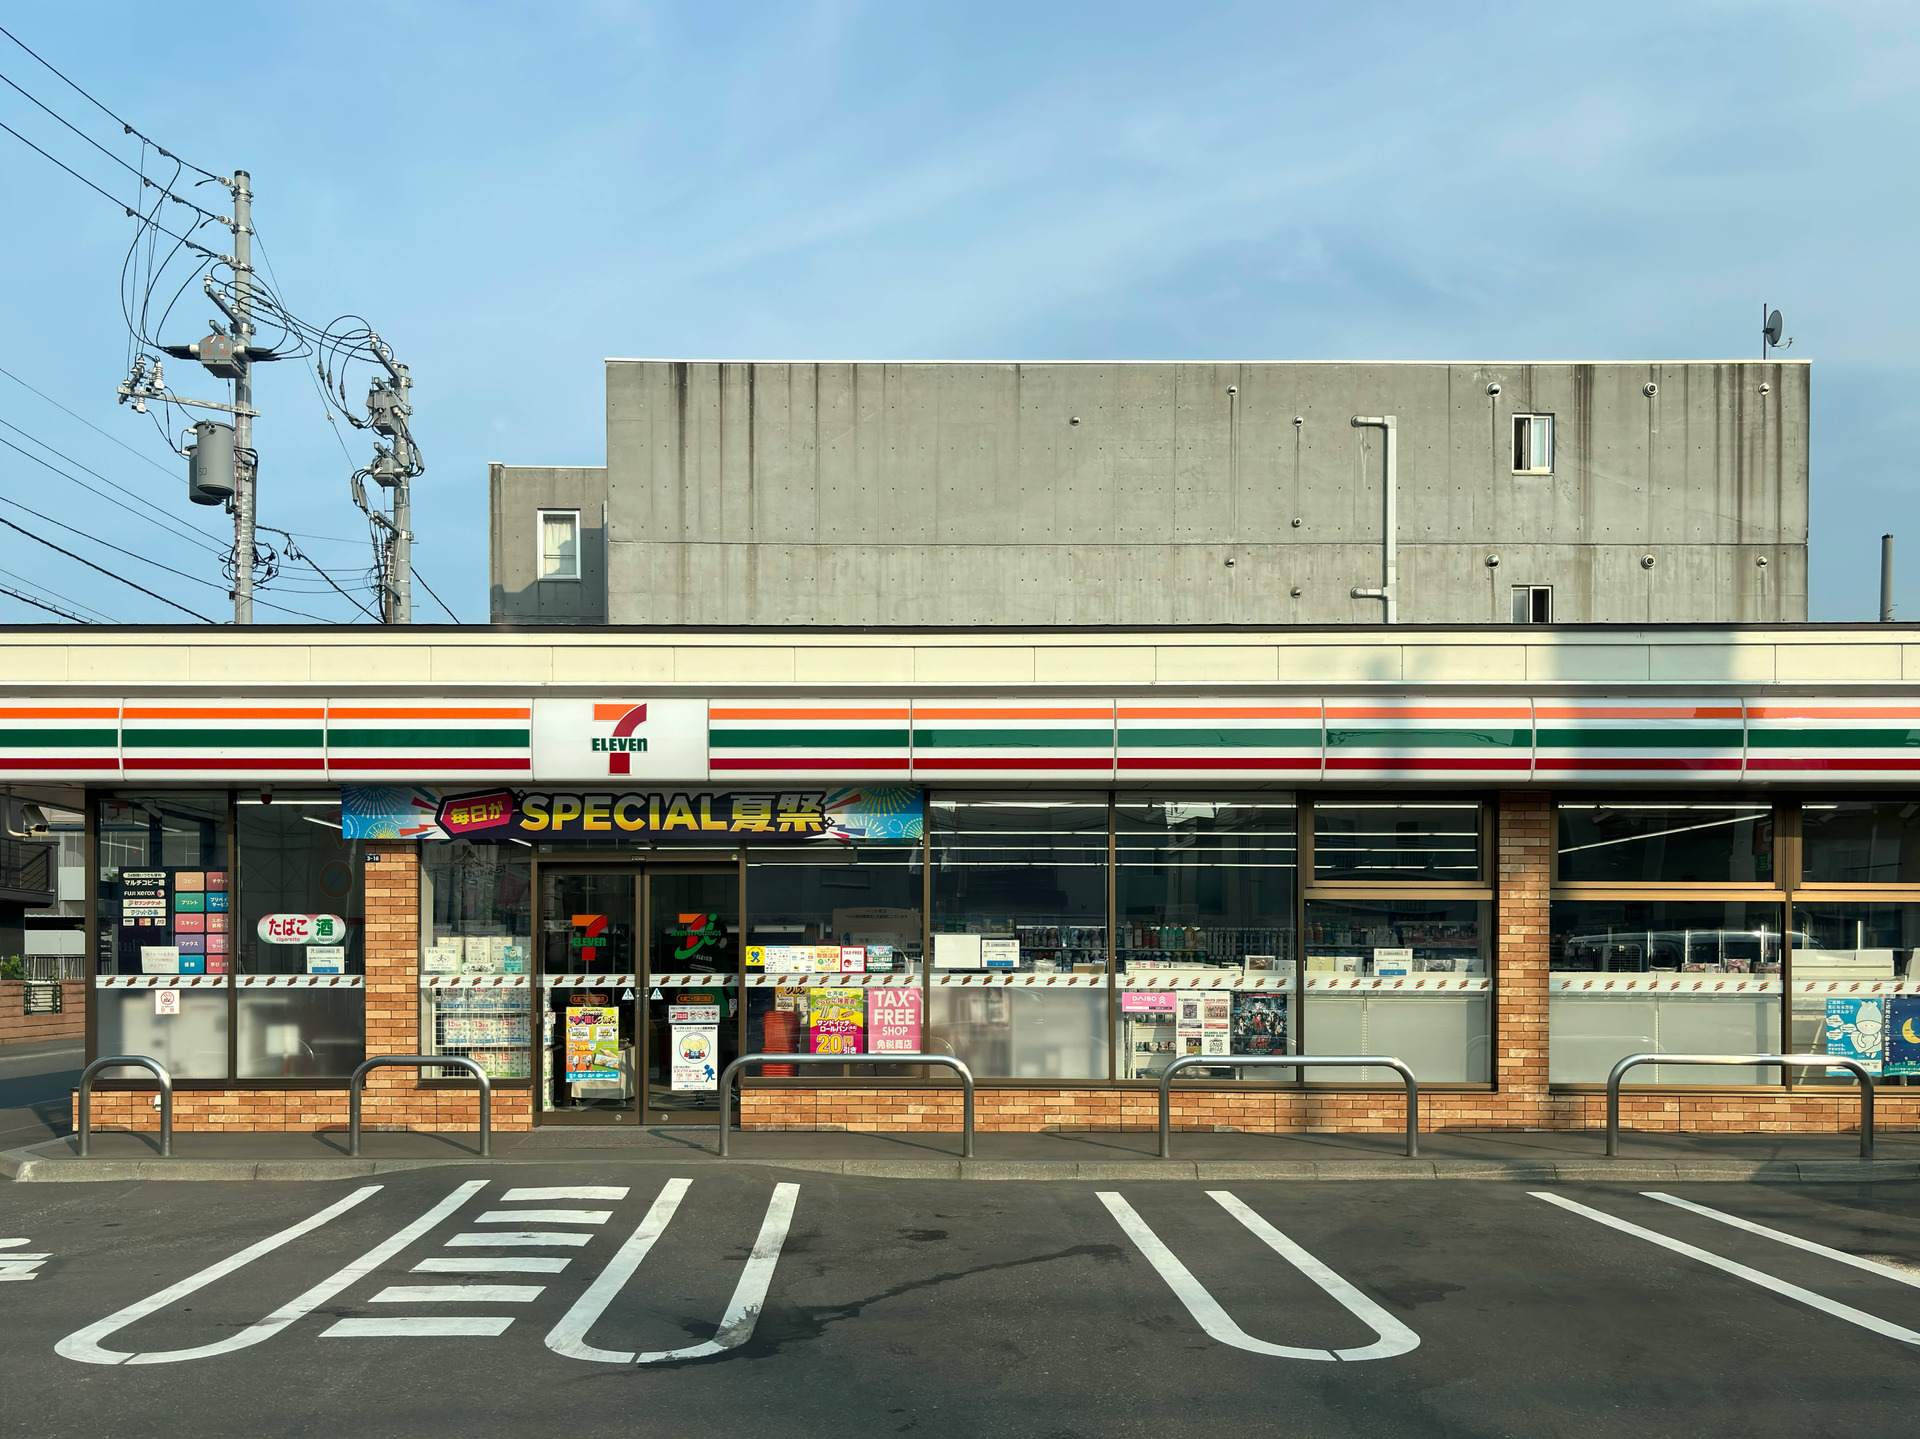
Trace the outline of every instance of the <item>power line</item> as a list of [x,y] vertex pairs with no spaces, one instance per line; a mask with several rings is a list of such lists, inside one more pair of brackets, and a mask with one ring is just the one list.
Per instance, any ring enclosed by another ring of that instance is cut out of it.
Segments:
[[[173,478],[178,478],[174,470],[130,446],[35,388],[6,369],[0,366],[0,374],[20,385],[46,402],[133,455]],[[350,543],[362,543],[356,540]]]
[[96,108],[122,126],[123,131],[151,145],[168,159],[174,160],[208,179],[219,180],[223,178],[169,152],[131,125],[55,67],[4,27],[0,27],[0,33],[20,48]]
[[[156,514],[171,534],[190,540],[217,554],[225,554],[228,547],[221,545],[210,536],[183,523],[166,510],[124,488],[7,421],[0,419],[0,426],[10,430],[127,495]],[[58,475],[147,523],[155,523],[152,519],[134,510],[128,505],[100,491],[1,437],[0,443]]]
[[438,595],[426,581],[416,565],[413,569],[413,577],[419,579],[421,584],[456,624],[462,623],[447,604]]
[[92,562],[0,516],[0,524],[5,526],[94,570],[207,624],[215,623],[211,619]]
[[[193,583],[222,590],[221,585],[173,568],[149,557],[113,544],[85,531],[46,516],[8,497],[0,495],[0,504],[9,505],[30,515],[37,519],[145,564],[162,570]],[[1,439],[0,444],[17,449]]]
[[279,533],[286,537],[288,557],[301,560],[308,565],[331,587],[369,618],[377,623],[379,619],[359,601],[341,587],[309,557],[299,550],[293,542],[293,536],[287,531],[261,526],[273,533]]
[[209,259],[219,259],[216,253],[146,218],[144,214],[126,206],[124,202],[67,165],[1,121],[0,128],[112,203],[123,211],[127,217],[139,219],[147,226],[178,241]]
[[83,624],[88,623],[77,615],[36,599],[0,584],[0,593],[11,597],[22,602],[72,621]]
[[64,593],[53,590],[42,581],[36,580],[9,570],[0,569],[0,575],[4,575],[24,585],[37,585],[42,595],[48,595],[91,615],[98,621],[108,623],[118,623],[111,617],[94,607],[80,603]]

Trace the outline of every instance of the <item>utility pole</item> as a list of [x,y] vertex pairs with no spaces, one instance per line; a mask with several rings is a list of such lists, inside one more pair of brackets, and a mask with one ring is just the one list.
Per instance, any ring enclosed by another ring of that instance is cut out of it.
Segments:
[[250,174],[240,169],[233,174],[233,255],[237,373],[235,377],[235,474],[234,622],[239,626],[253,623],[253,566],[255,537],[257,454],[253,446],[251,360],[248,350],[254,330],[251,320],[251,271]]
[[[407,366],[396,360],[390,347],[376,335],[370,335],[368,349],[387,372],[387,377],[374,376],[366,401],[368,420],[348,419],[357,427],[370,429],[389,443],[376,442],[374,463],[352,476],[353,499],[374,527],[381,591],[381,619],[390,624],[411,624],[410,481],[425,471],[422,455],[409,429],[411,377]],[[368,502],[363,481],[368,477],[392,493],[392,517]]]
[[1882,535],[1880,585],[1880,622],[1892,622],[1894,615],[1893,582],[1893,561],[1894,537],[1891,533]]

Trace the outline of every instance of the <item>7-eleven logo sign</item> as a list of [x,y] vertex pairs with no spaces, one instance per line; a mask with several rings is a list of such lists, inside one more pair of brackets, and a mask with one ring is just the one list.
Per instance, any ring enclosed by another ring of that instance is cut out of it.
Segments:
[[610,775],[630,775],[630,755],[635,752],[644,753],[648,750],[647,738],[634,733],[647,720],[647,705],[605,704],[596,703],[593,707],[593,717],[596,723],[613,722],[612,735],[592,738],[592,746],[595,751],[609,752],[608,771]]
[[584,949],[598,949],[606,946],[609,916],[602,914],[575,914],[570,919],[575,932],[571,937],[570,948],[575,950]]

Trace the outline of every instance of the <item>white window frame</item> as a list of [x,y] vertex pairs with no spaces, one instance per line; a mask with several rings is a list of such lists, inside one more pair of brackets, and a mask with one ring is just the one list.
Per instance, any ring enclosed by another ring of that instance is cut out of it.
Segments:
[[[1536,585],[1516,584],[1511,587],[1511,599],[1516,602],[1525,596],[1526,618],[1513,618],[1512,622],[1518,624],[1553,624],[1553,587],[1549,585]],[[1544,620],[1533,619],[1534,599],[1542,593],[1546,596],[1547,615]]]
[[[538,581],[579,581],[582,577],[583,532],[580,509],[545,508],[536,510],[535,539],[535,574]],[[572,521],[574,537],[573,573],[545,573],[546,554],[544,546],[544,534],[548,517],[565,516]]]
[[1538,447],[1533,443],[1536,427],[1544,421],[1547,437],[1545,466],[1532,465],[1522,466],[1516,463],[1513,470],[1514,474],[1551,475],[1554,471],[1554,417],[1553,413],[1522,412],[1511,415],[1516,443],[1521,422],[1529,422],[1529,460]]

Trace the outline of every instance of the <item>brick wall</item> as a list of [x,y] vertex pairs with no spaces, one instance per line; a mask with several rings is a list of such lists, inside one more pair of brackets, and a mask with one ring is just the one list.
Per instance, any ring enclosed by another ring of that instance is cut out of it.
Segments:
[[79,1038],[85,1034],[86,981],[70,980],[63,982],[63,1013],[50,1015],[43,1014],[28,1016],[23,1013],[24,985],[22,981],[0,981],[0,1046],[64,1038]]
[[1494,933],[1496,947],[1494,1000],[1493,1077],[1499,1103],[1490,1107],[1496,1123],[1520,1128],[1542,1124],[1548,1079],[1549,894],[1554,856],[1553,808],[1549,796],[1518,791],[1500,794],[1494,815],[1496,859]]

